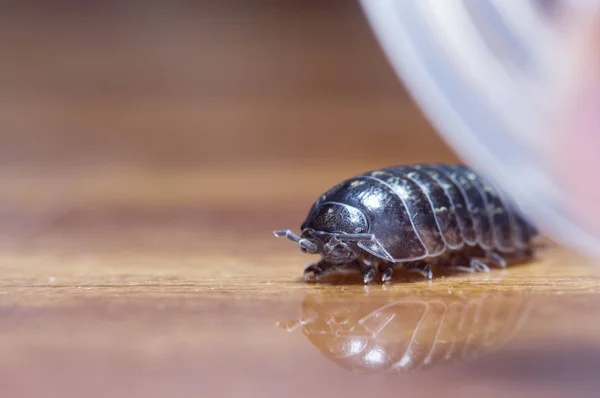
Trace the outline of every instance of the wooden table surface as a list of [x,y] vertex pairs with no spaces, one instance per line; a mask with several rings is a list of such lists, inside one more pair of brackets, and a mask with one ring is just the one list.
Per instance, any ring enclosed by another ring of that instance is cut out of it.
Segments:
[[16,55],[0,62],[3,90],[0,94],[0,353],[0,389],[2,397],[399,397],[596,397],[600,362],[600,264],[549,244],[532,263],[479,275],[456,274],[425,281],[400,275],[391,286],[362,285],[352,278],[311,285],[301,281],[302,266],[311,259],[287,241],[272,237],[272,229],[298,229],[311,203],[328,187],[353,174],[387,165],[421,161],[451,161],[456,159],[408,98],[381,55],[356,5],[345,2],[231,2],[168,3],[145,7],[133,1],[125,5],[108,2],[102,7],[63,1],[52,10],[40,2],[31,9],[17,4],[0,11],[0,51]]

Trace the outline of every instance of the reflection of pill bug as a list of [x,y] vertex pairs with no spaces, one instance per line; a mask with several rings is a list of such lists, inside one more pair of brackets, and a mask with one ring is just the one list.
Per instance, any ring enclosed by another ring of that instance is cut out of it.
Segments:
[[504,267],[508,260],[522,260],[531,257],[531,241],[538,232],[526,219],[512,200],[489,181],[464,165],[432,164],[394,167],[368,172],[342,182],[328,191],[315,202],[301,228],[301,235],[297,236],[290,230],[275,231],[276,236],[285,236],[297,243],[304,252],[321,255],[321,260],[306,267],[305,276],[319,277],[339,267],[359,268],[366,283],[371,282],[377,269],[382,275],[382,281],[389,282],[396,264],[402,264],[402,268],[432,277],[431,264],[467,271],[488,271],[486,263]]
[[485,293],[467,296],[397,297],[389,302],[384,298],[365,295],[359,299],[341,300],[325,295],[310,295],[303,301],[301,320],[289,323],[288,329],[292,332],[299,329],[323,355],[345,369],[360,373],[403,373],[428,370],[435,367],[476,358],[502,347],[519,333],[528,313],[530,297],[524,294]]

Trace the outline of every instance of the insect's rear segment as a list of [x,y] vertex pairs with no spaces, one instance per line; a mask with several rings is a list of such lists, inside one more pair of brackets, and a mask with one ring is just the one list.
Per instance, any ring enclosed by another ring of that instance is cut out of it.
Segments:
[[338,184],[323,195],[315,202],[301,228],[301,237],[288,230],[275,231],[275,236],[285,236],[299,245],[302,251],[322,256],[320,260],[305,267],[305,278],[319,277],[338,268],[353,268],[360,271],[366,284],[371,282],[379,270],[383,282],[390,282],[396,264],[401,264],[404,269],[432,278],[432,264],[463,271],[489,271],[488,263],[505,268],[508,259],[524,259],[531,255],[531,240],[538,233],[525,219],[513,202],[487,181],[465,166],[437,164],[394,167],[362,174]]

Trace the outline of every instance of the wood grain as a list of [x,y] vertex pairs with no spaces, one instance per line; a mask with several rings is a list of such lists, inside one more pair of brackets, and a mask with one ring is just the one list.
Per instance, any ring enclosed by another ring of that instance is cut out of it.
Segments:
[[0,64],[0,138],[0,389],[3,397],[367,397],[427,396],[462,397],[591,397],[598,389],[596,369],[600,366],[600,264],[552,245],[540,250],[534,262],[488,273],[441,275],[430,283],[399,272],[392,286],[364,286],[351,276],[314,285],[301,281],[302,266],[311,259],[287,241],[272,237],[272,229],[298,229],[315,197],[342,179],[378,167],[411,162],[456,160],[404,92],[379,51],[357,6],[348,2],[244,1],[210,2],[117,2],[93,3],[61,1],[49,8],[42,2],[6,4],[0,15],[0,50],[9,55]]
[[[7,396],[157,396],[241,396],[250,391],[266,396],[344,395],[357,397],[372,393],[394,397],[400,389],[408,394],[437,395],[454,386],[456,396],[474,396],[484,390],[488,396],[586,396],[597,381],[593,368],[598,364],[600,323],[594,315],[600,302],[600,266],[552,246],[541,250],[535,262],[481,275],[457,274],[427,282],[400,274],[392,286],[362,286],[355,277],[318,285],[301,282],[302,265],[310,259],[287,241],[273,238],[272,229],[298,225],[311,201],[306,193],[293,204],[267,193],[241,205],[234,201],[216,205],[212,197],[203,202],[199,193],[187,188],[202,180],[202,173],[164,175],[163,195],[148,195],[143,175],[130,175],[125,181],[89,174],[83,186],[95,187],[88,201],[77,183],[62,176],[61,200],[31,210],[14,188],[13,228],[5,228],[0,263],[2,272],[0,304],[0,379]],[[273,185],[283,186],[289,172],[269,174]],[[336,181],[336,174],[320,174],[320,181]],[[572,392],[575,381],[582,394]],[[411,346],[411,357],[402,361]],[[265,178],[262,169],[254,177]],[[22,198],[32,195],[24,189]]]

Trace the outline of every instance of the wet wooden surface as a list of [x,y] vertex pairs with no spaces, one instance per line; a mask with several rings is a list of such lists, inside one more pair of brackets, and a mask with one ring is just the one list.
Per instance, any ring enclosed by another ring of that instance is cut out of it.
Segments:
[[478,275],[457,274],[429,282],[399,276],[391,286],[363,286],[352,279],[319,285],[301,282],[302,265],[311,260],[288,241],[272,237],[272,229],[298,228],[314,198],[341,179],[380,166],[420,161],[456,160],[404,93],[377,48],[358,10],[341,2],[257,2],[250,6],[232,0],[217,8],[210,2],[146,7],[132,1],[125,6],[109,2],[99,8],[77,8],[73,2],[61,2],[64,13],[46,9],[41,2],[32,9],[12,7],[0,12],[1,50],[14,55],[2,61],[0,180],[0,386],[3,397],[237,397],[241,396],[396,397],[595,397],[600,351],[600,265],[550,245],[532,263]]
[[[155,181],[159,195],[149,198],[143,176],[123,177],[117,173],[114,178],[81,176],[86,182],[61,181],[61,199],[47,209],[22,210],[3,226],[0,291],[0,372],[2,388],[9,396],[37,397],[42,396],[245,396],[249,391],[262,396],[396,396],[399,390],[414,396],[527,396],[531,397],[588,396],[598,386],[596,370],[600,362],[600,266],[556,248],[543,249],[534,263],[478,275],[454,275],[428,282],[399,276],[392,286],[363,286],[352,278],[325,285],[306,284],[300,280],[302,265],[310,259],[289,242],[271,236],[273,228],[296,227],[307,209],[309,198],[291,206],[266,194],[262,201],[238,192],[230,203],[202,202],[202,192],[191,188],[208,178],[200,174],[164,176],[168,184]],[[50,181],[30,181],[31,188],[13,205],[16,209]],[[288,172],[267,174],[272,186],[294,190],[287,182]],[[336,176],[321,173],[318,182],[335,181]],[[311,171],[297,171],[298,181],[307,178]],[[266,178],[263,170],[254,179]]]

